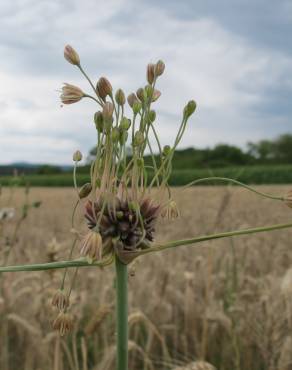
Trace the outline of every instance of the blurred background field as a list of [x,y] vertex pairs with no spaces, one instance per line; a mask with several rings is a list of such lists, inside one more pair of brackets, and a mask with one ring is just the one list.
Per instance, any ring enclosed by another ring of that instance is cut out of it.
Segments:
[[[290,370],[292,366],[292,299],[292,268],[291,231],[286,230],[202,243],[194,247],[184,247],[139,259],[129,268],[130,300],[130,370],[150,369],[161,370],[172,369],[197,360],[204,360],[221,370]],[[75,323],[73,334],[66,338],[60,338],[58,334],[52,331],[51,323],[56,314],[50,304],[52,295],[59,286],[62,275],[61,271],[19,273],[9,273],[0,277],[2,289],[0,300],[1,323],[0,348],[1,370],[92,370],[114,370],[114,345],[115,341],[114,322],[114,271],[111,266],[101,271],[97,268],[79,269],[77,281],[73,290],[72,301]],[[291,209],[278,202],[260,198],[238,187],[213,187],[195,187],[182,192],[180,188],[174,189],[174,197],[180,209],[181,217],[173,223],[161,223],[158,229],[157,242],[216,232],[291,221]],[[69,247],[73,237],[70,233],[70,219],[76,196],[72,188],[43,188],[31,188],[29,196],[32,201],[42,200],[41,208],[31,211],[19,231],[16,244],[9,258],[8,264],[45,262],[66,259]],[[259,186],[262,191],[278,194],[284,194],[290,186]],[[24,200],[24,188],[14,188],[13,203],[18,208]],[[10,189],[2,188],[1,206],[9,206]],[[7,221],[7,233],[13,228],[14,220]],[[21,216],[18,209],[15,219]],[[0,242],[5,244],[5,234]],[[81,212],[78,217],[83,220]]]

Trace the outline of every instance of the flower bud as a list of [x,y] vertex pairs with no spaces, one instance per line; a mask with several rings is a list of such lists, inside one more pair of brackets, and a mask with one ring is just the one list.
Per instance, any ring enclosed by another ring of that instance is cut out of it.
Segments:
[[82,159],[82,153],[78,150],[74,152],[73,157],[73,161],[76,162],[80,162]]
[[153,93],[153,91],[154,91],[152,86],[151,85],[147,85],[145,88],[145,92],[148,99],[150,99],[152,97]]
[[53,328],[54,330],[58,330],[61,336],[63,336],[65,335],[72,330],[73,326],[73,320],[71,315],[67,313],[61,311],[53,323]]
[[139,113],[142,107],[142,106],[141,102],[137,101],[136,100],[133,104],[133,107],[132,108],[135,115]]
[[107,95],[112,96],[112,86],[109,81],[106,77],[101,77],[98,81],[96,86],[96,90],[97,90],[99,96],[100,96],[104,101]]
[[285,204],[290,208],[292,208],[292,190],[291,190],[285,195],[284,200]]
[[184,109],[184,116],[187,118],[189,118],[194,112],[196,108],[196,102],[193,100],[192,100],[188,102]]
[[138,101],[138,100],[135,94],[133,93],[129,95],[127,99],[128,103],[131,108],[133,107],[134,102]]
[[102,112],[100,111],[99,111],[94,114],[94,121],[97,131],[101,133],[103,132],[104,125],[104,121]]
[[124,131],[126,131],[130,128],[131,124],[131,120],[125,117],[124,116],[121,120],[120,125],[120,129]]
[[128,138],[128,132],[126,131],[122,131],[119,138],[119,142],[121,145],[125,144]]
[[104,120],[110,120],[112,118],[114,110],[114,105],[110,102],[106,102],[103,107],[103,112],[102,112]]
[[112,130],[111,134],[111,138],[113,142],[117,142],[119,139],[120,135],[120,131],[118,127],[114,127]]
[[91,231],[82,239],[81,243],[80,254],[83,256],[87,257],[88,263],[92,263],[93,261],[101,259],[102,255],[102,238],[99,232]]
[[81,188],[79,191],[79,198],[81,199],[85,198],[89,195],[92,190],[92,186],[91,183],[85,183]]
[[160,91],[155,89],[153,92],[152,98],[152,102],[154,102],[161,96],[161,92]]
[[139,88],[136,92],[136,94],[140,101],[143,102],[145,101],[147,97],[145,92],[143,88]]
[[123,106],[125,104],[126,98],[125,100],[125,95],[122,89],[118,89],[116,92],[115,96],[115,100],[118,105]]
[[153,83],[155,75],[154,70],[155,72],[155,65],[151,63],[149,65],[148,63],[147,70],[147,80],[150,85]]
[[142,158],[138,158],[137,160],[137,164],[139,168],[143,168],[144,164],[144,159]]
[[169,155],[171,151],[171,147],[169,145],[165,145],[167,146],[164,146],[162,154],[164,155],[162,156],[166,156],[165,157]]
[[144,140],[144,136],[142,132],[141,131],[137,131],[134,136],[134,146],[139,146],[143,144]]
[[149,119],[152,124],[155,120],[156,118],[156,112],[154,110],[150,110],[148,116]]
[[80,65],[80,59],[78,54],[70,45],[66,45],[64,49],[64,56],[67,61],[72,64],[77,66]]
[[84,95],[83,91],[78,87],[67,83],[66,82],[62,88],[62,93],[60,97],[63,104],[70,104],[75,103],[79,101],[84,97]]
[[165,65],[163,61],[161,60],[160,60],[156,63],[155,68],[155,76],[157,77],[162,75],[164,71],[165,67]]
[[69,305],[69,299],[68,295],[63,291],[65,290],[57,290],[52,299],[52,306],[57,307],[59,311],[64,311]]

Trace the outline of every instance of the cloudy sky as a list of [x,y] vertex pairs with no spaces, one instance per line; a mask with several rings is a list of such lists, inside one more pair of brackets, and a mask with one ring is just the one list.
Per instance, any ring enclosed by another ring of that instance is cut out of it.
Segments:
[[58,92],[63,82],[74,83],[89,92],[87,85],[76,68],[63,59],[63,46],[69,43],[79,52],[83,66],[95,82],[101,75],[108,76],[114,88],[122,87],[129,93],[145,84],[145,65],[163,58],[167,69],[158,84],[162,95],[156,106],[159,119],[156,123],[164,144],[171,143],[177,129],[183,106],[191,97],[198,102],[198,110],[190,121],[188,131],[180,147],[192,146],[203,147],[224,142],[243,146],[248,141],[254,141],[264,138],[272,138],[282,133],[292,132],[292,0],[224,0],[168,1],[144,0],[86,0],[82,1],[68,0],[1,0],[0,8],[0,163],[9,163],[17,161],[66,164],[71,162],[72,152],[78,148],[86,154],[95,141],[95,130],[91,119],[96,108],[93,102],[85,101],[69,106],[61,107]]

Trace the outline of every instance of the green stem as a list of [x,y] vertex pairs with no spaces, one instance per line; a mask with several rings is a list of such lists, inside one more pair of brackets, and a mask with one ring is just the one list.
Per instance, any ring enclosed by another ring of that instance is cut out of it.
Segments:
[[112,255],[109,259],[96,262],[89,264],[85,258],[68,261],[65,261],[46,263],[37,264],[19,265],[3,267],[0,267],[0,273],[3,272],[8,272],[31,271],[42,271],[54,269],[70,268],[75,267],[96,267],[94,266],[103,267],[109,265],[112,261]]
[[158,252],[167,249],[174,248],[179,246],[183,246],[190,245],[210,240],[218,239],[235,236],[246,235],[256,233],[265,232],[283,229],[292,227],[292,222],[287,224],[281,224],[269,226],[253,228],[233,231],[226,232],[197,237],[193,238],[175,241],[167,243],[160,245],[155,245],[148,249],[143,250],[138,252],[132,254],[136,256],[147,254],[153,252]]
[[117,357],[116,370],[128,370],[128,279],[127,266],[120,261],[117,256],[115,260],[116,262],[116,313],[117,343]]
[[285,197],[281,196],[275,196],[261,192],[237,180],[229,178],[219,177],[209,177],[207,178],[201,178],[193,181],[183,187],[182,189],[188,188],[190,186],[195,185],[202,182],[213,181],[220,181],[232,183],[236,184],[245,188],[257,194],[270,199],[279,200],[283,201]]

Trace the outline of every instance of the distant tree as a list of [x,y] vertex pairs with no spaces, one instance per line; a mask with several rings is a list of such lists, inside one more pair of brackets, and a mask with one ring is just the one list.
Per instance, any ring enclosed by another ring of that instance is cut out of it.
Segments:
[[62,169],[60,167],[51,165],[43,165],[39,167],[36,172],[38,174],[46,175],[62,173]]
[[274,146],[275,156],[280,162],[285,163],[292,163],[292,135],[290,134],[284,134],[279,137],[275,142]]
[[274,160],[276,158],[275,147],[275,142],[268,140],[262,140],[256,143],[249,142],[248,145],[248,153],[252,156],[259,160],[262,163],[270,162]]

